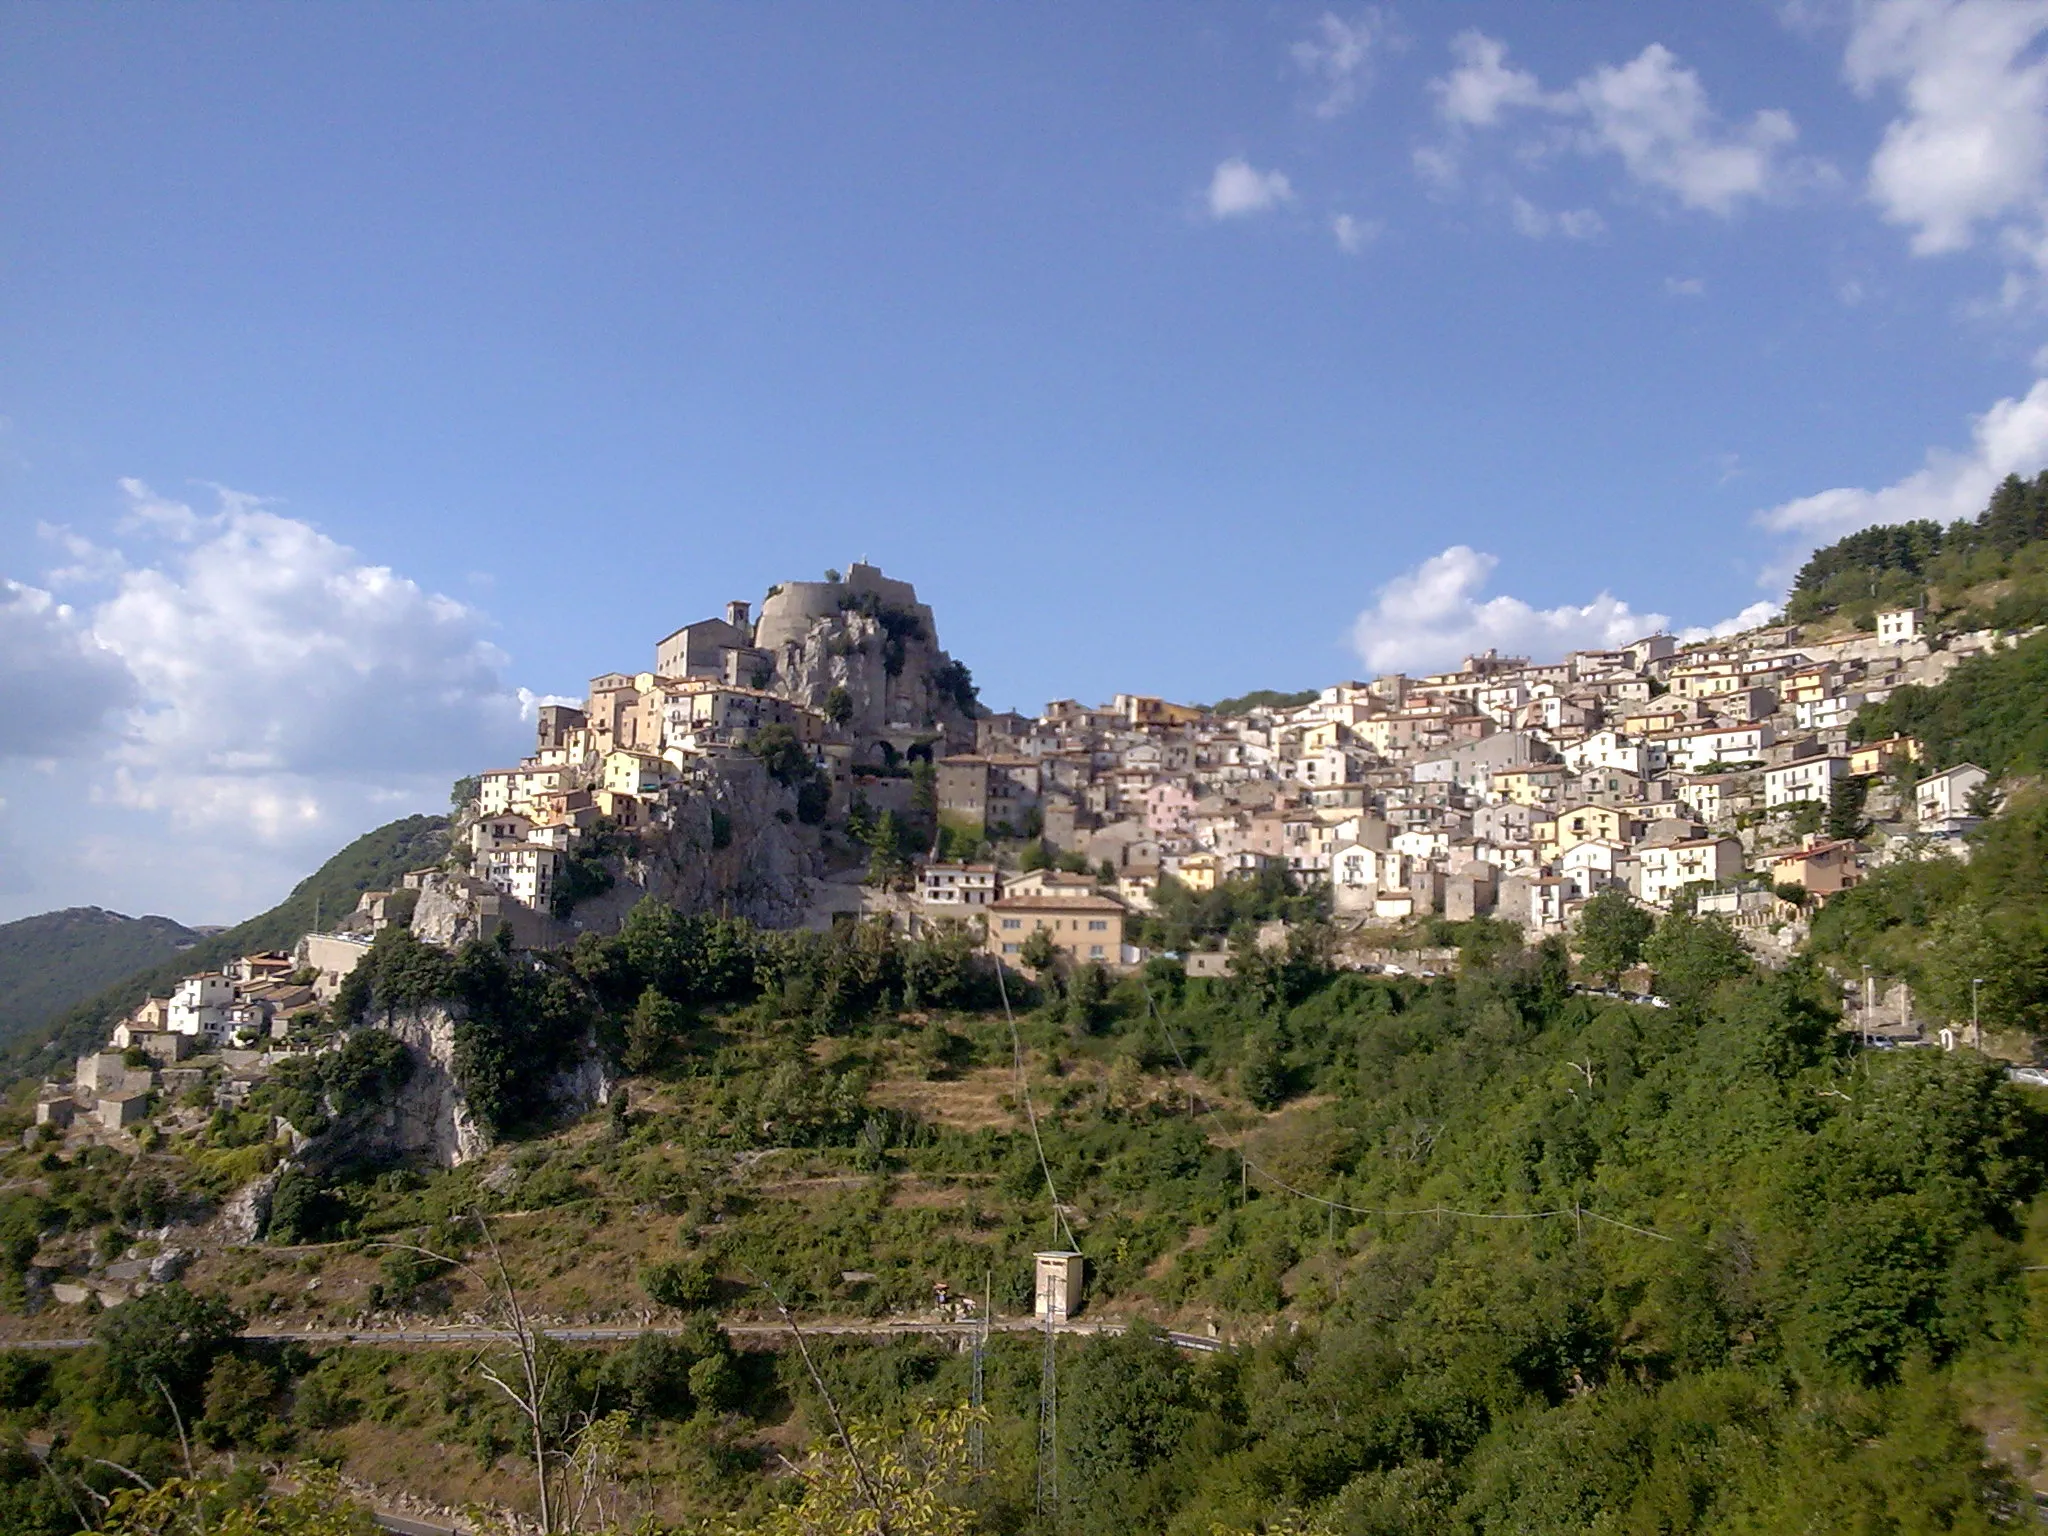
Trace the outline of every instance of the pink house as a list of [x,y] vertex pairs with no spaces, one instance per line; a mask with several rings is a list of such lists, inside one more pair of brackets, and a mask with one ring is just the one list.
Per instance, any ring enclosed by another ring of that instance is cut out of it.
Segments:
[[1161,778],[1150,784],[1143,793],[1144,818],[1147,829],[1156,837],[1186,836],[1192,833],[1197,796],[1184,781]]

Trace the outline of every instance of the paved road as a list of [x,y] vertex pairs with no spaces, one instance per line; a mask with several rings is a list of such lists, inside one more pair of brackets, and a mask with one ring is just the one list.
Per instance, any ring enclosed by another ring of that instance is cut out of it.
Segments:
[[420,1521],[404,1516],[377,1510],[373,1515],[374,1522],[380,1530],[395,1533],[395,1536],[459,1536],[456,1527]]
[[[314,1345],[448,1345],[492,1343],[504,1336],[489,1328],[460,1326],[432,1329],[289,1330],[246,1330],[242,1336],[252,1341]],[[801,1325],[809,1335],[882,1339],[917,1336],[973,1337],[982,1328],[978,1322],[905,1320],[876,1322],[815,1322]],[[676,1335],[686,1331],[678,1327],[579,1326],[542,1329],[548,1337],[567,1342],[623,1342],[648,1334]],[[785,1337],[790,1331],[786,1324],[764,1322],[723,1324],[724,1331],[733,1339]],[[95,1341],[88,1338],[0,1340],[0,1348],[61,1350],[87,1347]],[[1121,1334],[1126,1326],[1119,1322],[1084,1322],[1057,1323],[1055,1331],[1069,1335]],[[1196,1335],[1169,1331],[1164,1337],[1175,1347],[1210,1354],[1225,1347],[1220,1341]],[[1045,1326],[1035,1320],[1018,1318],[993,1320],[988,1326],[989,1333],[1036,1333]]]

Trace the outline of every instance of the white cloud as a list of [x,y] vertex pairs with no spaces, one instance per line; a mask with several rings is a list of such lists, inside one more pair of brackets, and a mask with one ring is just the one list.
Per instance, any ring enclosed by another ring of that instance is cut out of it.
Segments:
[[1598,68],[1577,82],[1574,92],[1589,124],[1587,141],[1618,154],[1635,181],[1672,192],[1683,205],[1726,217],[1742,199],[1772,195],[1786,188],[1795,172],[1781,152],[1798,137],[1790,114],[1774,109],[1757,112],[1747,124],[1724,129],[1697,76],[1662,45],[1652,44],[1626,66]]
[[1761,600],[1742,609],[1738,614],[1709,626],[1688,627],[1679,631],[1677,637],[1683,643],[1690,644],[1709,639],[1723,638],[1757,628],[1771,622],[1779,616],[1780,605],[1767,600]]
[[1517,194],[1510,197],[1510,211],[1517,232],[1534,239],[1543,239],[1555,234],[1574,240],[1592,239],[1605,232],[1606,225],[1598,212],[1589,208],[1554,212],[1546,210]]
[[1868,191],[1886,219],[1912,230],[1911,249],[1924,255],[1964,250],[1990,228],[2009,252],[2048,266],[2048,64],[2035,45],[2048,27],[2048,4],[2041,0],[1877,0],[1856,7],[1845,58],[1845,72],[1853,88],[1868,96],[1887,86],[1897,88],[1905,111],[1888,126],[1869,168]]
[[127,664],[143,695],[123,759],[144,772],[326,774],[458,767],[518,719],[517,700],[503,682],[504,655],[486,639],[483,615],[454,599],[426,591],[387,568],[359,563],[354,553],[303,522],[269,511],[248,497],[223,496],[220,511],[204,516],[159,500],[131,482],[130,496],[183,545],[165,563],[128,571],[91,617],[94,637]]
[[1346,254],[1357,254],[1380,235],[1382,226],[1376,221],[1363,221],[1349,214],[1339,213],[1332,218],[1331,231],[1338,245]]
[[1705,280],[1697,277],[1686,278],[1668,277],[1664,280],[1664,287],[1667,294],[1680,297],[1702,297],[1706,290]]
[[1618,646],[1668,627],[1664,615],[1639,612],[1604,591],[1587,604],[1539,609],[1513,596],[1482,596],[1499,559],[1463,545],[1450,547],[1381,587],[1373,605],[1356,618],[1352,639],[1361,660],[1373,671],[1429,672],[1456,664],[1462,657],[1492,648],[1507,653],[1552,658],[1572,649]]
[[[237,917],[282,891],[262,882],[298,875],[364,827],[409,810],[438,807],[450,779],[514,756],[523,738],[522,707],[482,613],[358,556],[316,529],[237,492],[220,491],[216,511],[202,512],[130,480],[120,550],[104,550],[59,531],[65,553],[98,552],[90,573],[108,587],[100,602],[74,610],[22,581],[0,585],[0,757],[42,758],[51,772],[17,783],[8,815],[16,842],[33,836],[67,899],[171,910],[193,921]],[[128,849],[128,860],[102,869],[86,858],[89,847]]]
[[113,741],[111,715],[136,697],[135,681],[117,654],[97,642],[73,610],[45,590],[0,577],[0,703],[0,757],[53,758],[105,747]]
[[1697,75],[1661,44],[1651,44],[1625,65],[1596,67],[1561,91],[1546,91],[1533,73],[1508,64],[1506,43],[1469,29],[1452,40],[1455,68],[1430,83],[1439,116],[1450,132],[1447,142],[1416,152],[1417,173],[1438,189],[1452,184],[1470,133],[1504,125],[1514,113],[1535,113],[1549,126],[1554,143],[1588,156],[1615,154],[1631,181],[1670,195],[1682,206],[1728,217],[1746,200],[1782,196],[1830,174],[1818,163],[1789,155],[1798,130],[1788,112],[1762,110],[1743,123],[1729,124],[1715,111]]
[[1290,54],[1298,68],[1315,82],[1321,94],[1312,109],[1317,117],[1333,118],[1351,109],[1370,86],[1374,52],[1386,39],[1387,17],[1379,8],[1368,8],[1348,23],[1330,11],[1317,18],[1313,35],[1292,45]]
[[2048,379],[2038,380],[2023,397],[2001,399],[1972,422],[1970,449],[1960,453],[1938,448],[1930,449],[1921,468],[1892,485],[1877,489],[1835,488],[1792,500],[1758,513],[1755,520],[1769,532],[1806,538],[1810,547],[1873,524],[1932,519],[1945,523],[1980,513],[1996,485],[2009,473],[2032,474],[2048,463]]
[[1438,113],[1448,122],[1463,127],[1491,127],[1498,123],[1507,107],[1543,107],[1569,109],[1570,97],[1551,97],[1542,90],[1535,74],[1506,65],[1507,44],[1471,29],[1455,35],[1449,46],[1458,65],[1448,74],[1430,82],[1430,90],[1437,99]]
[[1289,178],[1279,170],[1259,171],[1239,156],[1222,161],[1216,168],[1207,192],[1207,204],[1210,216],[1218,220],[1261,213],[1293,200],[1294,194]]

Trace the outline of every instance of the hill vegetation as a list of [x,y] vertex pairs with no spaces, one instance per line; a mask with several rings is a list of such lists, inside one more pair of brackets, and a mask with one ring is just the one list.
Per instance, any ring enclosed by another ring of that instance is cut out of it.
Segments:
[[8,1056],[14,1074],[37,1073],[50,1062],[64,1062],[102,1042],[116,1021],[150,995],[166,993],[183,975],[220,966],[238,955],[265,950],[288,949],[323,916],[330,923],[353,910],[362,891],[394,887],[404,871],[439,863],[447,854],[447,822],[444,816],[412,816],[386,824],[352,841],[298,885],[282,903],[235,926],[205,936],[168,958],[131,972],[46,1021],[44,1027],[16,1037]]
[[1253,690],[1244,695],[1220,700],[1212,708],[1214,713],[1221,716],[1244,715],[1260,709],[1287,709],[1311,703],[1319,696],[1319,690],[1313,688],[1292,692],[1268,689]]
[[61,1010],[137,972],[166,961],[200,941],[203,935],[162,916],[132,918],[95,907],[64,909],[0,925],[0,1046],[40,1028]]
[[[291,1198],[296,1246],[208,1256],[188,1283],[279,1322],[339,1324],[369,1305],[456,1317],[488,1307],[476,1275],[363,1244],[394,1240],[477,1262],[483,1216],[531,1307],[574,1317],[650,1305],[682,1331],[616,1348],[550,1347],[561,1394],[542,1431],[572,1475],[593,1419],[618,1411],[609,1496],[662,1522],[719,1517],[750,1533],[799,1529],[775,1505],[829,1493],[835,1413],[794,1354],[735,1352],[700,1307],[743,1318],[777,1298],[807,1314],[882,1315],[926,1305],[936,1279],[1028,1312],[1031,1251],[1047,1244],[1052,1189],[1086,1259],[1089,1315],[1218,1328],[1242,1347],[1198,1363],[1143,1334],[1060,1343],[1059,1504],[1034,1515],[1040,1345],[996,1338],[988,1358],[985,1472],[941,1456],[918,1491],[959,1518],[892,1529],[1007,1532],[1993,1530],[2021,1509],[2020,1469],[1986,1463],[1980,1422],[2023,1420],[2048,1386],[2044,1105],[1974,1054],[1855,1052],[1813,965],[1759,971],[1718,922],[1671,916],[1650,943],[1663,1010],[1575,991],[1565,950],[1474,930],[1461,973],[1427,982],[1332,971],[1307,925],[1284,951],[1239,945],[1237,976],[1193,981],[1169,961],[1116,981],[1087,968],[1050,974],[1011,1028],[962,936],[904,942],[877,925],[789,935],[647,905],[626,926],[528,974],[484,944],[453,955],[389,937],[342,1011],[439,993],[503,999],[465,1048],[534,1071],[538,1021],[576,1011],[630,1077],[622,1103],[568,1128],[508,1117],[511,1139],[484,1168],[332,1170]],[[341,1349],[274,1353],[211,1336],[208,1359],[175,1361],[202,1442],[249,1456],[313,1455],[361,1476],[404,1465],[448,1496],[531,1500],[516,1471],[528,1433],[514,1409],[458,1356]],[[176,1425],[152,1397],[122,1390],[129,1335],[53,1365],[0,1356],[11,1426],[59,1435],[59,1475],[112,1486],[96,1456],[155,1475],[176,1465]],[[878,1455],[970,1396],[967,1358],[929,1343],[815,1342],[816,1377]],[[21,1150],[0,1165],[12,1191],[0,1228],[116,1252],[138,1231],[137,1168],[112,1152],[53,1169]],[[265,1101],[158,1149],[153,1199],[175,1208],[202,1169],[272,1149]],[[811,1483],[762,1476],[785,1446],[820,1443]],[[52,1479],[26,1462],[0,1490],[30,1512]],[[68,1530],[49,1509],[11,1529]]]
[[1929,753],[1925,766],[1938,770],[1970,761],[2000,779],[2010,774],[2033,775],[2048,770],[2048,633],[2024,640],[2018,646],[1967,658],[1937,687],[1909,685],[1896,689],[1884,703],[1864,706],[1854,723],[1857,739],[1869,741],[1904,735],[1919,738]]
[[1928,604],[1942,629],[1957,632],[1989,627],[2018,628],[2048,622],[2048,470],[2030,481],[2009,475],[1979,515],[1947,526],[1928,520],[1865,528],[1815,552],[1798,572],[1786,608],[1787,620],[1806,624],[1838,615],[1859,629],[1872,629],[1878,609]]

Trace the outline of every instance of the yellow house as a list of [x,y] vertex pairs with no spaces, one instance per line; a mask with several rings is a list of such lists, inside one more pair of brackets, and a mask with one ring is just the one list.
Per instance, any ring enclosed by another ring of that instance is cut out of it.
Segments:
[[1304,753],[1321,751],[1342,745],[1348,733],[1347,728],[1336,720],[1323,720],[1304,727],[1301,734],[1301,748]]
[[608,753],[603,760],[601,787],[615,795],[638,796],[656,793],[673,771],[662,758],[654,754],[622,749]]
[[1205,893],[1215,890],[1221,876],[1222,858],[1213,852],[1199,852],[1184,856],[1172,872],[1175,878],[1191,891]]
[[1526,767],[1492,774],[1492,787],[1510,802],[1533,807],[1552,803],[1561,795],[1567,770],[1561,765],[1549,764]]
[[1825,697],[1836,690],[1839,669],[1834,663],[1824,663],[1789,674],[1781,686],[1781,701],[1787,704],[1813,701]]
[[1896,763],[1902,760],[1921,761],[1923,749],[1917,739],[1906,737],[1894,737],[1853,748],[1850,753],[1850,774],[1857,777],[1876,775],[1887,771]]
[[1020,963],[1024,943],[1034,931],[1046,931],[1057,950],[1076,963],[1098,962],[1111,967],[1120,966],[1125,910],[1117,901],[1098,896],[1006,896],[987,906],[987,952],[1010,963]]
[[1626,846],[1630,843],[1631,819],[1621,808],[1581,803],[1561,810],[1552,819],[1532,824],[1532,833],[1546,861],[1554,859],[1579,843],[1593,841],[1611,842]]

